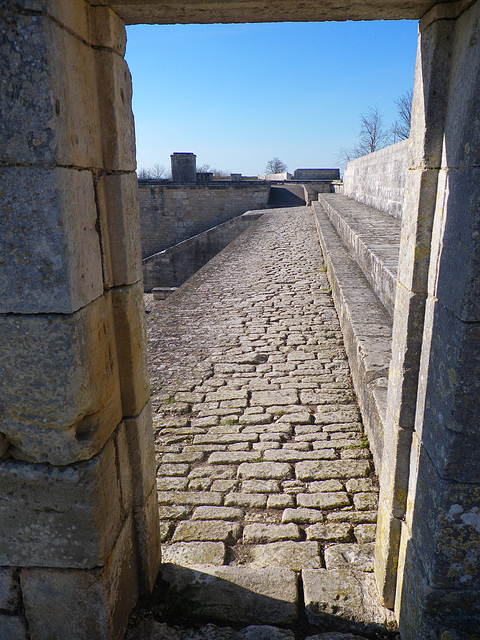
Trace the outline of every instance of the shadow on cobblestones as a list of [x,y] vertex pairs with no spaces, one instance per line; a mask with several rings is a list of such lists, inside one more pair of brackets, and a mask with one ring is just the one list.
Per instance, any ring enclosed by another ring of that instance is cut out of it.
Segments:
[[[131,632],[131,640],[170,638],[178,639],[309,638],[317,640],[352,640],[351,632],[370,638],[387,637],[396,627],[393,614],[379,605],[372,574],[378,487],[351,380],[341,333],[309,207],[269,211],[169,298],[159,303],[146,298],[151,383],[157,462],[157,482],[164,565],[154,596],[140,605],[131,622],[151,618]],[[229,626],[224,630],[190,631],[194,620]]]

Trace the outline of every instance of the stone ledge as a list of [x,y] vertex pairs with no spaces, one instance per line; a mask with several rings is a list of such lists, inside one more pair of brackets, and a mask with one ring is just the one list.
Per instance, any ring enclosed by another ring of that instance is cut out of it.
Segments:
[[401,222],[388,214],[339,194],[319,194],[318,198],[319,204],[314,205],[315,209],[322,207],[344,243],[351,253],[380,300],[392,317],[394,311],[400,242]]
[[162,577],[176,593],[176,606],[181,610],[188,603],[189,616],[233,623],[289,625],[297,619],[298,594],[297,577],[295,572],[285,568],[237,567],[209,565],[192,565],[187,568],[172,564],[164,564]]
[[359,267],[352,258],[321,206],[314,206],[315,219],[336,309],[339,317],[353,380],[377,472],[381,467],[388,372],[391,350],[392,320],[379,300]]
[[159,288],[166,289],[178,288],[189,278],[217,254],[246,230],[250,225],[264,214],[265,210],[250,210],[233,218],[193,236],[155,254],[146,257],[142,260],[145,292],[149,292]]
[[372,573],[336,568],[338,569],[303,569],[302,574],[304,589],[306,618],[313,625],[324,625],[338,630],[383,635],[396,630],[396,623],[393,613],[381,605]]

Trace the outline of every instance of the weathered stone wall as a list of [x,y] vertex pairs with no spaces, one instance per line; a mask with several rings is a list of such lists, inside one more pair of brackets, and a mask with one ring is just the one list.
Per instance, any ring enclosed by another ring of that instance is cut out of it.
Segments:
[[172,181],[176,183],[193,184],[196,182],[196,155],[190,152],[184,153],[175,152],[171,156],[171,171]]
[[231,182],[213,183],[206,185],[176,185],[151,181],[139,181],[139,193],[141,229],[142,257],[150,256],[252,209],[262,209],[267,208],[270,185],[260,182]]
[[246,213],[184,241],[176,245],[143,260],[144,291],[149,292],[155,287],[178,287],[244,231],[250,224],[261,216],[261,212],[246,212]]
[[295,180],[340,180],[340,169],[331,169],[309,168],[306,169],[297,169],[294,171],[293,178]]
[[478,460],[480,445],[480,364],[479,352],[480,322],[478,281],[480,214],[480,130],[478,123],[480,76],[480,1],[470,5],[456,5],[457,14],[446,17],[442,7],[434,9],[421,20],[412,111],[412,124],[394,320],[389,386],[376,553],[376,578],[387,602],[394,602],[403,640],[465,637],[478,631],[480,618],[480,537],[479,514],[480,479]]
[[82,0],[26,2],[14,0],[1,6],[1,84],[9,89],[0,91],[0,191],[1,195],[0,324],[0,407],[0,637],[12,640],[65,638],[90,639],[120,638],[139,594],[152,586],[160,561],[155,471],[147,373],[133,118],[131,110],[131,78],[123,56],[126,42],[124,24],[109,7],[93,8]]
[[343,179],[344,195],[392,215],[397,218],[402,218],[406,178],[408,165],[407,159],[408,139],[348,162]]
[[130,75],[123,59],[125,34],[119,15],[131,22],[213,22],[235,20],[421,18],[420,31],[390,367],[376,557],[376,581],[387,604],[395,605],[403,640],[433,640],[477,633],[480,619],[479,530],[479,322],[478,299],[480,167],[478,118],[480,87],[480,2],[376,0],[355,4],[277,1],[275,7],[259,2],[110,2],[117,14],[101,0],[12,0],[2,5],[1,43],[0,150],[2,213],[0,276],[1,370],[0,473],[3,491],[0,512],[0,636],[16,640],[64,638],[119,639],[138,593],[152,585],[159,563],[158,525],[145,358],[138,214]]
[[168,24],[183,23],[268,22],[293,21],[407,19],[418,19],[436,4],[435,0],[371,0],[367,2],[350,3],[340,3],[336,0],[324,0],[320,3],[316,0],[309,0],[305,2],[292,2],[288,0],[277,0],[274,6],[266,6],[264,0],[239,0],[233,4],[229,2],[211,2],[198,4],[198,0],[187,0],[180,5],[177,0],[166,0],[159,2],[152,0],[137,0],[133,1],[119,0],[91,0],[92,4],[100,3],[112,6],[127,24],[150,23]]
[[284,181],[291,180],[292,178],[292,174],[291,174],[286,171],[285,172],[275,173],[258,174],[258,180],[277,181]]

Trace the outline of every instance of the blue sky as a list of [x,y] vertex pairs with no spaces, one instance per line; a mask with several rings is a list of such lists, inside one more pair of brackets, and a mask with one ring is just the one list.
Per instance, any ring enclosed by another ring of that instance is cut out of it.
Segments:
[[290,171],[303,167],[338,167],[339,149],[354,146],[358,134],[360,114],[377,104],[387,125],[396,119],[396,107],[393,101],[413,86],[418,23],[411,21],[384,21],[377,22],[284,23],[216,25],[142,25],[127,27],[127,60],[133,76],[133,108],[135,116],[138,168],[145,168],[157,163],[169,167],[171,152],[191,151],[197,154],[197,165],[208,164],[215,168],[250,175],[262,173],[268,160],[276,156],[287,164]]

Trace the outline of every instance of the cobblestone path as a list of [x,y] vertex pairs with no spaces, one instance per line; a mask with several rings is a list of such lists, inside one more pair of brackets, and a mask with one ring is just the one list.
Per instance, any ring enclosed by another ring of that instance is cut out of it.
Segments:
[[[305,606],[324,574],[358,569],[371,578],[378,489],[367,441],[363,431],[338,323],[310,208],[271,210],[164,302],[148,302],[148,332],[158,472],[157,479],[164,562],[173,566],[216,565],[222,578],[234,580],[246,570],[275,581],[278,570],[284,590],[303,572]],[[324,631],[331,630],[312,614],[310,622],[318,622]],[[288,624],[288,620],[281,617],[269,623]],[[342,607],[337,601],[330,614]]]

